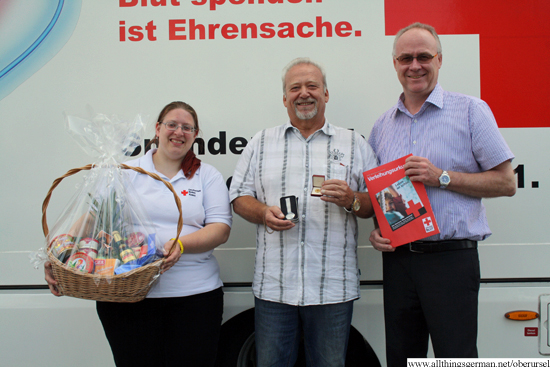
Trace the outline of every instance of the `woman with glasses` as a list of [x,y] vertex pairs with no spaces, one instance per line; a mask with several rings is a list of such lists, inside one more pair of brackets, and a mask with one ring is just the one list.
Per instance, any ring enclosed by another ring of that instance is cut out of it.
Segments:
[[[117,304],[98,302],[97,309],[118,366],[185,366],[205,366],[214,365],[223,309],[223,295],[218,263],[211,252],[228,239],[231,223],[231,212],[228,193],[223,177],[215,168],[198,160],[191,149],[199,130],[197,112],[185,102],[172,102],[163,108],[157,119],[155,137],[151,142],[159,147],[149,150],[143,157],[128,163],[159,175],[172,184],[182,203],[183,228],[178,241],[179,248],[166,257],[160,278],[153,287],[145,300],[136,304]],[[168,252],[173,243],[173,238],[177,232],[178,211],[172,194],[162,183],[147,176],[130,171],[134,186],[157,229],[157,233]],[[130,332],[129,325],[135,325],[135,332]]]
[[[203,163],[196,157],[191,148],[199,130],[197,113],[191,106],[183,102],[172,102],[163,108],[156,123],[155,136],[151,143],[157,145],[140,158],[127,163],[158,175],[172,184],[182,203],[183,226],[176,251],[169,252],[177,232],[179,213],[174,201],[173,193],[160,181],[131,170],[127,170],[134,187],[155,226],[157,236],[164,245],[166,256],[160,277],[144,300],[136,303],[97,302],[97,311],[112,350],[116,366],[214,366],[223,312],[223,293],[218,264],[213,254],[213,249],[227,241],[232,221],[228,191],[222,176],[213,166]],[[54,294],[55,282],[46,269],[46,278]]]

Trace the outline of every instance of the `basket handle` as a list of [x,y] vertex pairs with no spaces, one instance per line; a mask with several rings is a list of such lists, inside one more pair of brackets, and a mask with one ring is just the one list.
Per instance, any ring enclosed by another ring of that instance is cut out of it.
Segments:
[[[179,238],[183,225],[181,201],[170,183],[163,179],[158,175],[154,173],[151,173],[139,167],[135,167],[124,164],[119,164],[120,168],[133,170],[139,173],[145,174],[163,183],[173,194],[179,213],[179,217],[177,227],[177,234],[171,248],[170,253],[174,251],[177,245],[177,239]],[[89,164],[82,167],[69,170],[66,174],[56,179],[53,183],[44,200],[42,207],[42,227],[45,237],[47,237],[49,233],[49,229],[47,223],[47,218],[46,211],[53,191],[60,183],[65,178],[71,176],[83,170],[90,170],[95,165]]]

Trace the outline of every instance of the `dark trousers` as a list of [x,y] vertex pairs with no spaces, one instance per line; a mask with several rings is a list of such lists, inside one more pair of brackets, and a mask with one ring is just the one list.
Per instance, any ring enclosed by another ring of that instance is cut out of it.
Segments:
[[112,351],[115,362],[118,367],[125,366],[133,367],[142,366],[214,366],[222,319],[223,307],[223,292],[221,288],[209,292],[185,297],[165,298],[148,298],[136,303],[126,303],[96,302],[96,308]]
[[406,358],[425,358],[427,354],[429,337],[431,337],[435,358],[477,358],[477,332],[478,298],[480,279],[480,269],[477,249],[468,249],[430,253],[414,253],[403,248],[391,253],[383,253],[384,304],[386,339],[386,354],[388,367],[406,367]]

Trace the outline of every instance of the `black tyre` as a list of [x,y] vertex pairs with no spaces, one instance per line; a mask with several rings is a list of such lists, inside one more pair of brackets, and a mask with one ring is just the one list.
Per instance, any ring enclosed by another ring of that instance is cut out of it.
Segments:
[[254,314],[254,309],[249,309],[234,317],[222,325],[216,363],[216,367],[255,366]]

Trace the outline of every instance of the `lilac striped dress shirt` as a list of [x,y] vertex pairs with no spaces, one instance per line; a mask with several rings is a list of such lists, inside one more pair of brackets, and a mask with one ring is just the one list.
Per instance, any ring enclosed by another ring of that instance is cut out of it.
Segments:
[[[471,173],[477,173],[489,170],[508,160],[512,160],[514,156],[499,131],[494,117],[488,105],[480,99],[462,94],[444,91],[438,83],[419,112],[413,115],[404,107],[402,94],[397,104],[381,116],[376,122],[368,140],[379,160],[381,165],[411,153],[429,159],[435,166],[444,170]],[[491,234],[481,199],[434,187],[425,187],[441,233],[424,239],[428,241],[434,241],[450,239],[460,239],[483,240]]]

